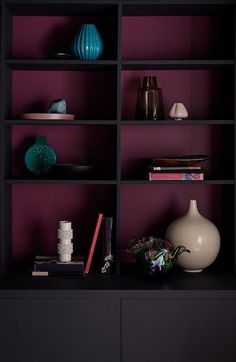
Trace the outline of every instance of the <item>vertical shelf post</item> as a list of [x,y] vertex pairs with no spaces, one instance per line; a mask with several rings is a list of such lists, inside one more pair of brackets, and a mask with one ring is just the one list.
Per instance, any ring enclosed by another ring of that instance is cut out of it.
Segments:
[[12,215],[11,208],[11,201],[12,197],[11,193],[12,189],[11,185],[5,185],[4,180],[7,172],[9,173],[11,165],[11,127],[6,127],[4,121],[6,114],[9,114],[11,105],[11,70],[6,66],[5,61],[6,57],[11,53],[12,37],[12,16],[8,8],[5,4],[1,4],[1,52],[0,56],[1,68],[0,103],[0,135],[1,139],[0,141],[1,153],[0,176],[1,189],[0,194],[0,214],[1,218],[0,225],[1,232],[0,247],[0,274],[4,274],[10,264],[12,251],[11,224]]
[[118,61],[117,68],[117,124],[116,128],[117,132],[117,148],[116,161],[117,165],[116,174],[117,179],[116,194],[116,274],[120,274],[120,198],[121,176],[121,170],[120,147],[120,141],[121,107],[121,31],[122,9],[122,5],[120,1],[118,5],[117,22],[117,57]]

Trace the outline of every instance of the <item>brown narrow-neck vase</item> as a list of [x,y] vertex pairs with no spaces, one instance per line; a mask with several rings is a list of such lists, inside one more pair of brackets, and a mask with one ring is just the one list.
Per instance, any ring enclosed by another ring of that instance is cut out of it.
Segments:
[[157,87],[157,82],[156,77],[152,76],[145,76],[143,79],[143,87],[138,90],[137,98],[136,111],[136,119],[143,120],[155,120],[164,118],[163,109],[162,90]]

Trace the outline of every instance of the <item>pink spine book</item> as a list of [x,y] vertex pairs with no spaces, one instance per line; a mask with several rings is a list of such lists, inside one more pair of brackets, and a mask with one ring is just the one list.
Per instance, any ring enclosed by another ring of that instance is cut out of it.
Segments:
[[103,217],[103,214],[99,213],[95,229],[92,241],[90,247],[89,253],[84,273],[87,274],[89,273],[90,268],[92,260],[94,253],[95,248],[97,240],[101,225]]
[[154,173],[150,172],[149,175],[149,181],[153,181],[170,180],[195,180],[199,181],[204,180],[204,173]]

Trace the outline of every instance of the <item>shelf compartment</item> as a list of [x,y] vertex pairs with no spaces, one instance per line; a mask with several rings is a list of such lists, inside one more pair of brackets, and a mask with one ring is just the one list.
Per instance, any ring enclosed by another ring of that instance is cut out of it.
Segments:
[[69,60],[65,60],[43,59],[6,59],[6,65],[10,67],[11,69],[16,70],[75,70],[104,70],[115,69],[115,66],[118,64],[117,61],[111,60],[101,60],[91,61]]
[[150,71],[133,70],[126,70],[122,71],[122,92],[121,96],[122,100],[122,119],[134,119],[135,115],[137,98],[137,92],[141,85],[142,80],[144,76],[156,76],[158,85],[162,89],[163,95],[164,114],[167,119],[171,107],[174,102],[180,102],[184,103],[188,111],[190,119],[203,120],[229,119],[230,120],[234,119],[234,102],[233,98],[234,90],[233,80],[234,68],[229,67],[225,68],[212,70],[153,70],[150,75]]
[[[37,255],[56,255],[57,234],[58,224],[59,220],[71,220],[74,233],[73,239],[74,249],[74,255],[82,255],[86,257],[88,252],[97,219],[98,213],[104,213],[104,215],[116,217],[116,187],[111,185],[40,185],[28,184],[26,185],[18,184],[12,186],[12,262],[22,262],[30,259]],[[115,247],[116,225],[114,221],[113,240],[113,246]],[[99,237],[99,243],[97,249],[101,249],[101,240]]]
[[[234,41],[233,36],[234,26],[233,7],[224,7],[216,11],[212,8],[215,13],[211,13],[210,8],[205,7],[199,14],[195,13],[194,15],[188,12],[188,8],[180,5],[174,17],[172,13],[162,14],[163,9],[168,10],[168,5],[147,5],[146,11],[137,4],[124,8],[122,20],[122,60],[163,60],[170,59],[174,60],[229,59],[234,59]],[[139,15],[139,9],[145,12]]]
[[116,114],[117,110],[116,103],[116,71],[94,71],[92,72],[84,71],[12,71],[12,105],[11,114],[6,116],[6,118],[16,118],[22,113],[38,113],[47,112],[50,103],[53,99],[60,98],[65,98],[67,102],[67,112],[75,115],[77,119],[87,120],[117,120]]
[[198,60],[152,60],[154,61],[148,60],[132,60],[122,61],[122,70],[145,70],[166,69],[207,69],[218,68],[228,66],[233,66],[236,62],[232,59],[200,59],[202,60],[196,59]]
[[234,202],[234,185],[210,185],[206,184],[202,185],[194,183],[181,185],[179,184],[153,184],[148,187],[145,185],[131,185],[125,184],[121,186],[120,218],[121,252],[121,263],[128,262],[132,263],[135,260],[127,253],[124,250],[129,241],[135,237],[139,237],[155,235],[164,238],[168,225],[175,219],[184,215],[188,209],[190,199],[196,199],[200,213],[215,223],[220,232],[221,238],[221,248],[219,256],[214,264],[221,268],[228,267],[233,272],[234,246],[234,210],[233,206]]
[[[111,125],[110,126],[102,125],[88,125],[72,126],[66,128],[62,126],[35,125],[29,126],[16,125],[12,127],[12,152],[7,155],[7,165],[12,165],[12,168],[8,170],[6,179],[18,182],[24,182],[28,181],[33,182],[55,182],[77,182],[86,183],[86,177],[89,177],[88,182],[112,181],[116,179],[116,127]],[[26,168],[24,164],[24,156],[28,148],[34,144],[36,135],[42,135],[46,136],[48,143],[55,151],[57,158],[57,163],[74,163],[86,165],[94,165],[94,170],[90,177],[83,174],[83,180],[78,180],[81,176],[75,175],[72,180],[70,176],[66,177],[62,175],[61,180],[54,176],[49,174],[39,180],[30,173]],[[17,178],[12,178],[13,175]]]
[[[205,181],[198,181],[195,183],[218,183],[233,182],[234,178],[234,162],[233,141],[234,127],[231,125],[210,125],[179,125],[174,127],[171,125],[153,126],[143,125],[121,125],[121,175],[123,182],[135,182],[154,183],[148,181],[148,176],[142,158],[163,157],[197,154],[209,155],[209,160],[203,164],[208,170]],[[179,183],[185,182],[181,180]],[[174,181],[169,182],[174,184]]]
[[59,14],[63,7],[59,4],[50,8],[50,5],[44,6],[40,5],[37,13],[37,5],[29,5],[29,9],[25,14],[21,14],[10,6],[10,13],[13,13],[12,20],[12,48],[7,55],[8,58],[12,58],[47,59],[51,57],[53,52],[71,52],[71,45],[74,37],[83,23],[95,23],[104,42],[104,53],[101,58],[104,60],[113,60],[117,59],[117,6],[107,5],[108,6],[101,5],[99,11],[99,5],[88,5],[86,9],[85,6],[68,5],[66,12]]

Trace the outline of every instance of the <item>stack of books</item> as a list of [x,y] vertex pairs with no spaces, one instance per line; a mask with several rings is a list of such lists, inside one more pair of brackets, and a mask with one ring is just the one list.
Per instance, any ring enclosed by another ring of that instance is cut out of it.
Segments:
[[67,275],[84,275],[84,261],[83,257],[74,257],[71,262],[67,262],[65,263],[59,262],[58,258],[56,257],[42,256],[36,256],[34,261],[33,264],[32,272],[32,276],[36,276]]
[[202,158],[204,162],[207,158],[207,156],[196,157],[192,156],[182,156],[184,157],[162,158],[156,158],[148,159],[146,165],[148,176],[149,181],[177,180],[184,180],[182,181],[189,180],[200,181],[204,180],[205,174],[208,170],[200,164]]

